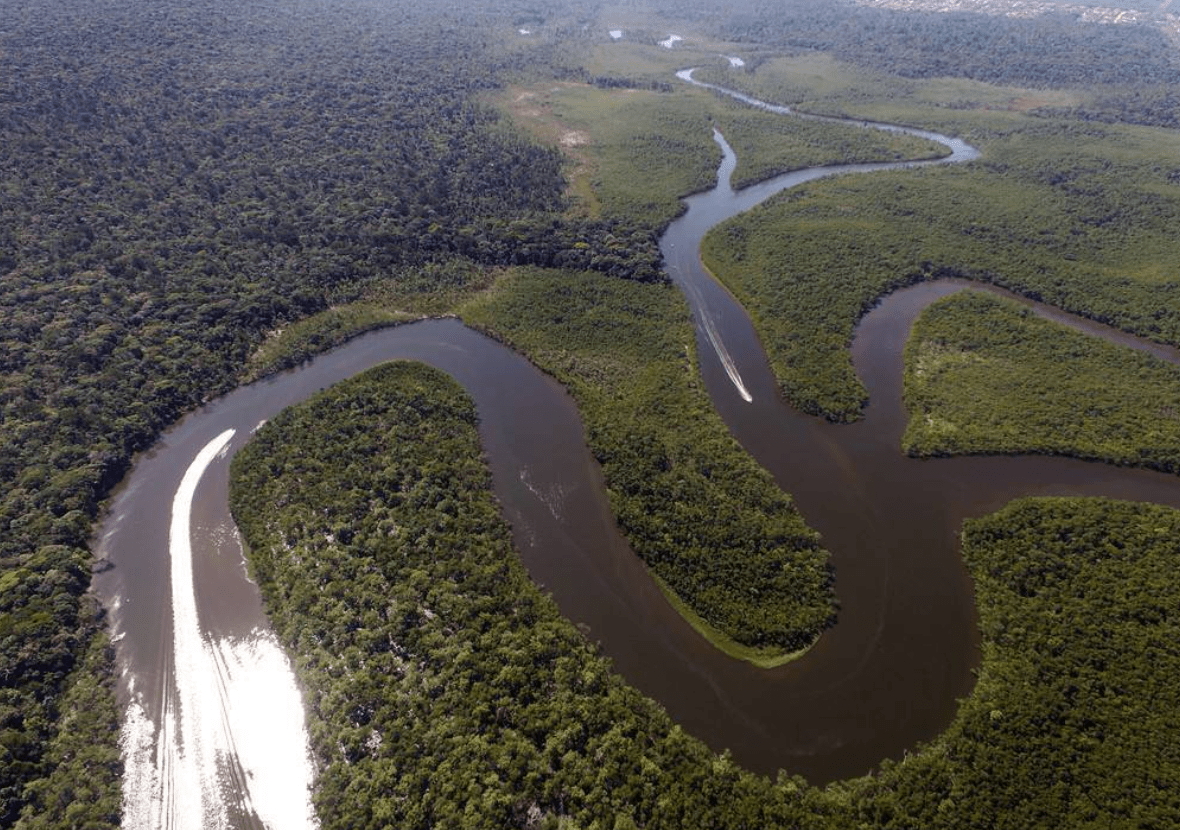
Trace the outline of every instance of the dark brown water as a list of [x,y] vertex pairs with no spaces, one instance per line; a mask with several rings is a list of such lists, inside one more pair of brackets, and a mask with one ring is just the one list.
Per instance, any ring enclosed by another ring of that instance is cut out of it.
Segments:
[[[731,747],[736,758],[753,769],[769,773],[780,767],[819,783],[867,772],[883,758],[895,758],[947,727],[960,699],[971,691],[979,649],[973,589],[957,546],[963,518],[990,513],[1015,497],[1029,495],[1099,495],[1180,505],[1180,478],[1058,458],[1034,457],[980,457],[923,461],[904,457],[899,448],[906,417],[901,398],[902,350],[914,319],[933,300],[967,287],[966,282],[938,281],[899,291],[884,299],[859,325],[852,349],[854,364],[872,400],[863,421],[842,427],[800,414],[783,403],[750,319],[734,298],[702,269],[699,244],[708,229],[781,191],[821,177],[919,165],[836,165],[793,172],[734,193],[728,182],[737,160],[721,135],[715,135],[724,153],[715,190],[686,199],[687,213],[669,228],[661,242],[670,274],[685,291],[696,320],[703,375],[715,405],[737,439],[794,499],[833,555],[840,620],[803,659],[752,680],[720,661],[715,670],[760,690],[728,698],[743,705],[697,727],[712,747]],[[1178,363],[1177,352],[1031,302],[1040,314]],[[974,148],[947,136],[885,125],[865,125],[908,132],[945,143],[951,155],[920,165],[968,162],[979,156]],[[671,714],[685,724],[694,723],[694,714],[665,700]],[[785,114],[791,111],[736,94],[747,103]],[[690,69],[678,75],[694,84]]]
[[[662,703],[685,729],[752,769],[770,774],[781,768],[819,782],[860,774],[934,736],[950,722],[958,699],[970,692],[978,648],[972,587],[957,551],[962,518],[990,512],[1016,496],[1038,494],[1092,494],[1180,505],[1180,478],[1064,459],[1003,457],[918,461],[901,456],[901,349],[913,319],[932,300],[964,286],[945,282],[921,285],[889,296],[860,326],[852,352],[873,399],[864,422],[841,428],[796,413],[781,402],[756,335],[740,306],[700,270],[698,248],[703,231],[810,172],[796,174],[736,195],[727,187],[733,154],[727,149],[717,190],[689,199],[690,209],[662,240],[667,262],[697,314],[702,371],[714,402],[736,437],[795,499],[834,557],[841,608],[839,621],[802,660],[768,672],[729,658],[708,645],[671,609],[617,531],[575,407],[563,390],[521,357],[452,320],[429,321],[365,335],[295,371],[238,390],[178,422],[136,465],[110,507],[97,548],[115,566],[94,580],[110,611],[124,673],[123,699],[140,707],[156,743],[145,742],[144,778],[162,775],[160,758],[172,749],[160,734],[186,680],[174,665],[168,531],[174,493],[197,452],[227,429],[236,430],[225,455],[215,460],[202,479],[193,504],[195,600],[204,639],[267,637],[257,590],[246,579],[225,506],[227,460],[258,424],[308,395],[387,359],[402,358],[427,362],[453,375],[475,399],[496,490],[525,564],[536,581],[598,642],[625,678]],[[261,821],[242,796],[249,783],[228,762],[218,780],[228,804],[225,826],[251,826]],[[153,791],[150,781],[128,781],[129,793]]]

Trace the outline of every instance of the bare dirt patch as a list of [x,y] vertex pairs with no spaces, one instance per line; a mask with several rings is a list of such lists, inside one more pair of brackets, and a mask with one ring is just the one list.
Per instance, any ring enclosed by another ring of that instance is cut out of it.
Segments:
[[566,170],[568,181],[567,194],[571,201],[570,212],[579,215],[596,215],[599,208],[588,181],[594,164],[583,148],[592,144],[589,133],[566,124],[552,111],[551,98],[563,90],[580,85],[568,82],[554,84],[550,82],[541,87],[527,88],[511,87],[493,101],[502,111],[506,112],[515,124],[542,142],[560,147],[569,162]]

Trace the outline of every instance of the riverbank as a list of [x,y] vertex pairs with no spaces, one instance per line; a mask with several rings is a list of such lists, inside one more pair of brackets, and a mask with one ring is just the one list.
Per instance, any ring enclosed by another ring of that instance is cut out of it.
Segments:
[[727,434],[700,384],[698,367],[688,348],[693,334],[684,301],[670,287],[601,280],[592,274],[519,269],[503,277],[494,290],[459,308],[461,318],[494,334],[563,383],[577,400],[586,424],[588,442],[603,471],[615,516],[639,557],[690,612],[741,649],[742,658],[772,663],[811,644],[833,618],[827,555],[788,498]]
[[[1180,164],[1180,142],[1172,130],[1095,124],[980,108],[962,111],[927,105],[925,112],[943,129],[956,129],[980,145],[984,155],[972,164],[821,180],[716,227],[704,240],[703,260],[759,322],[759,330],[784,396],[800,407],[840,422],[861,417],[865,395],[846,354],[857,323],[880,297],[901,286],[929,279],[956,277],[990,283],[1161,343],[1180,343],[1180,288],[1162,263],[1180,261],[1180,246],[1171,230],[1180,219],[1180,186],[1160,172]],[[867,111],[913,114],[929,83]],[[752,88],[771,88],[770,78],[751,80],[736,72],[734,82]],[[848,90],[827,93],[846,105]]]
[[684,619],[690,627],[719,651],[735,659],[747,662],[761,669],[774,669],[799,659],[806,655],[814,645],[814,642],[796,651],[784,653],[781,649],[751,647],[738,642],[713,626],[700,616],[689,606],[657,576],[653,577],[668,602]]
[[[296,651],[318,722],[313,728],[324,769],[316,799],[324,827],[423,826],[451,821],[495,829],[527,818],[540,826],[748,826],[829,830],[856,825],[962,826],[1010,819],[1021,826],[1115,820],[1164,821],[1178,808],[1166,783],[1179,771],[1168,757],[1178,703],[1172,677],[1180,666],[1167,621],[1180,616],[1180,595],[1168,577],[1180,516],[1176,510],[1097,500],[1025,500],[967,526],[963,551],[978,585],[985,642],[981,680],[943,736],[875,774],[821,790],[784,775],[775,784],[709,752],[620,680],[520,569],[482,468],[473,408],[452,382],[431,369],[389,365],[335,387],[272,421],[235,463],[235,505],[279,627]],[[378,464],[340,464],[341,459],[381,459]],[[1043,787],[1044,773],[1065,783]],[[372,493],[401,493],[373,502]]]
[[1037,317],[1017,303],[966,291],[935,304],[919,317],[906,348],[905,400],[911,419],[902,440],[903,451],[916,456],[957,455],[972,453],[1033,453],[1066,455],[1122,465],[1149,467],[1175,473],[1180,469],[1180,366],[1079,332]]

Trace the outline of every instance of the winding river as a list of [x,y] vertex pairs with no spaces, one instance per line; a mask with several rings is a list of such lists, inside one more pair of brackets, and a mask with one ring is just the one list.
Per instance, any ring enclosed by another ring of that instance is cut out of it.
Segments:
[[[962,519],[991,512],[1015,497],[1038,494],[1102,495],[1180,506],[1180,478],[1055,457],[981,457],[919,461],[902,456],[901,350],[913,320],[931,301],[967,286],[950,280],[923,284],[891,294],[861,322],[853,347],[854,363],[872,398],[863,422],[841,427],[799,414],[783,404],[750,321],[738,303],[703,271],[697,251],[707,229],[786,188],[826,175],[897,168],[905,164],[844,165],[795,172],[735,193],[728,184],[735,156],[718,133],[724,157],[715,189],[686,200],[688,210],[661,239],[668,270],[693,307],[705,385],[734,435],[795,500],[834,557],[840,620],[803,659],[774,670],[760,670],[715,651],[672,610],[618,532],[575,407],[562,389],[523,358],[450,318],[369,333],[290,372],[239,389],[182,419],[142,456],[114,497],[97,541],[97,554],[111,564],[93,583],[108,607],[123,674],[126,827],[309,827],[315,825],[306,791],[312,775],[296,687],[289,667],[269,628],[227,509],[228,460],[262,422],[314,392],[391,358],[420,360],[452,374],[475,399],[496,492],[530,574],[605,651],[628,681],[661,702],[685,729],[754,770],[771,774],[780,767],[819,783],[862,773],[936,735],[953,717],[957,699],[969,693],[979,653],[972,586],[957,550]],[[1177,353],[1037,305],[1039,312],[1180,363]],[[954,139],[913,131],[946,144],[953,155],[924,164],[968,161],[977,153]]]

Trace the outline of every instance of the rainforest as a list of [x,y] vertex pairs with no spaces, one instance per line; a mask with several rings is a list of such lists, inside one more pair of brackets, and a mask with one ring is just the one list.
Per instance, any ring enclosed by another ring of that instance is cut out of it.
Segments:
[[[1180,241],[1180,19],[1163,2],[1128,0],[1117,16],[1090,4],[646,0],[639,4],[553,0],[322,0],[0,2],[0,827],[1026,828],[1180,826],[1180,582]],[[229,748],[201,755],[181,652],[187,597],[176,566],[190,536],[199,653],[211,655]],[[251,711],[278,713],[289,685],[303,707],[250,735],[228,698],[245,686],[267,690]],[[256,744],[306,760],[306,781],[249,750]],[[277,686],[242,681],[265,668]]]

